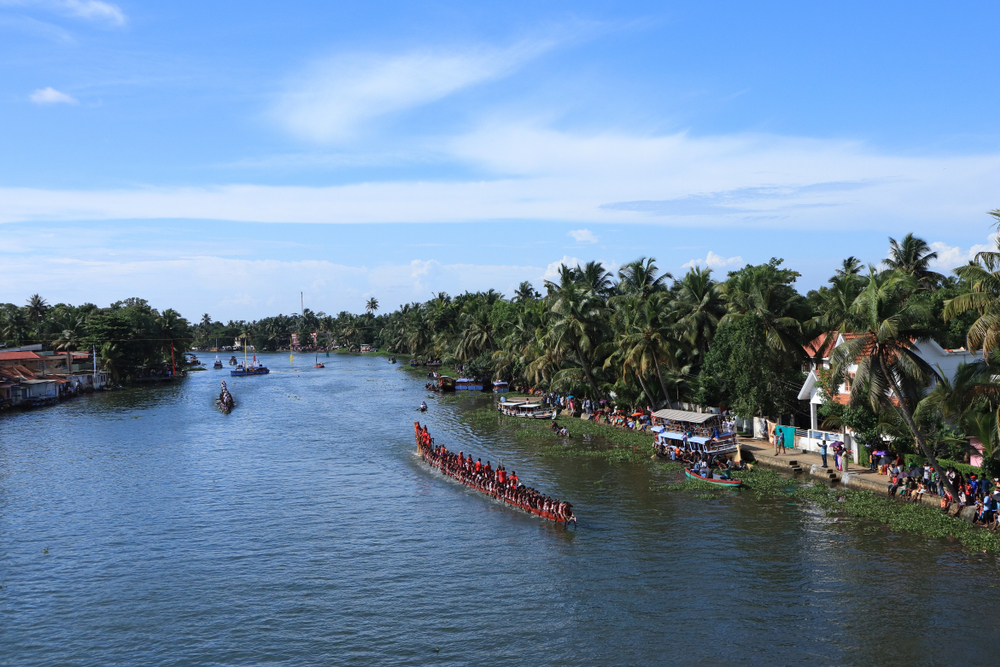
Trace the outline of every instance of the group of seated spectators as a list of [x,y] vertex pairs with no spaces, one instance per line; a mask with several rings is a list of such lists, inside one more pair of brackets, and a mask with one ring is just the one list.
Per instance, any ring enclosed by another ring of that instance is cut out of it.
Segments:
[[613,411],[606,409],[597,413],[595,417],[595,422],[609,425],[630,430],[638,430],[643,431],[647,429],[650,423],[650,416],[644,412],[642,414],[634,413],[632,414],[626,413],[619,409]]
[[570,504],[550,497],[521,483],[514,471],[508,473],[502,465],[493,470],[490,460],[484,465],[480,459],[474,461],[470,454],[467,458],[461,450],[458,454],[451,453],[443,446],[437,446],[426,440],[420,444],[425,460],[446,474],[494,498],[544,516],[548,514],[547,518],[560,518],[566,521],[576,521]]
[[922,466],[912,462],[908,467],[900,456],[887,464],[878,463],[878,473],[889,475],[888,495],[902,498],[916,502],[926,495],[941,496],[941,509],[946,510],[956,503],[960,507],[976,506],[977,521],[995,528],[997,524],[997,511],[1000,504],[1000,479],[995,478],[991,480],[971,472],[964,475],[953,467],[945,468],[945,475],[958,495],[954,498],[938,474],[927,462]]

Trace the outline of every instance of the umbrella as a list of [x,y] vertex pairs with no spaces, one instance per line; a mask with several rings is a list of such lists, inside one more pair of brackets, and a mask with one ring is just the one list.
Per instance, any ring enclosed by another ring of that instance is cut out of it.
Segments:
[[601,404],[606,404],[608,400],[602,399],[600,401]]
[[631,416],[635,417],[642,416],[644,413],[640,411],[634,412]]
[[572,395],[570,395],[565,398],[569,399],[573,399],[575,397]]

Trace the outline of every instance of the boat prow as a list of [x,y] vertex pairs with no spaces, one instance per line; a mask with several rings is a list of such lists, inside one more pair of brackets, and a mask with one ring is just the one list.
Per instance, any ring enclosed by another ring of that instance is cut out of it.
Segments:
[[733,479],[728,480],[724,479],[709,478],[698,474],[689,469],[685,469],[685,473],[686,477],[721,486],[733,488],[740,487],[743,480]]

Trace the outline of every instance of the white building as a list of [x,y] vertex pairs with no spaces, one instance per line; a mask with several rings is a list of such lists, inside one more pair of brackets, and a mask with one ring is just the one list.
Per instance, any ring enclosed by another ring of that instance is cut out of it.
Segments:
[[[809,373],[798,395],[799,400],[808,400],[810,407],[810,427],[814,432],[819,430],[817,412],[818,407],[826,401],[820,389],[817,369],[830,369],[830,355],[835,348],[858,336],[858,334],[832,332],[818,337],[803,347],[811,359]],[[954,349],[945,349],[930,338],[913,344],[914,352],[940,374],[948,378],[953,377],[960,364],[973,362],[979,357],[962,348]],[[850,397],[849,383],[857,369],[857,364],[853,364],[848,367],[847,380],[838,387],[838,394],[832,398],[839,403],[846,405]]]

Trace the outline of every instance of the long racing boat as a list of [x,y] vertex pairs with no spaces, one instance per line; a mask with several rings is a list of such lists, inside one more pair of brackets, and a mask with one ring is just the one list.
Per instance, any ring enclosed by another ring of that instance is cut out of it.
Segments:
[[500,469],[494,472],[486,468],[476,468],[470,455],[466,463],[458,464],[458,456],[442,447],[436,447],[426,427],[421,427],[420,422],[414,422],[414,428],[418,454],[433,468],[473,489],[525,512],[547,520],[562,524],[577,523],[569,503],[553,500],[533,489],[517,484],[517,478],[513,477],[513,482],[505,477],[506,473]]

